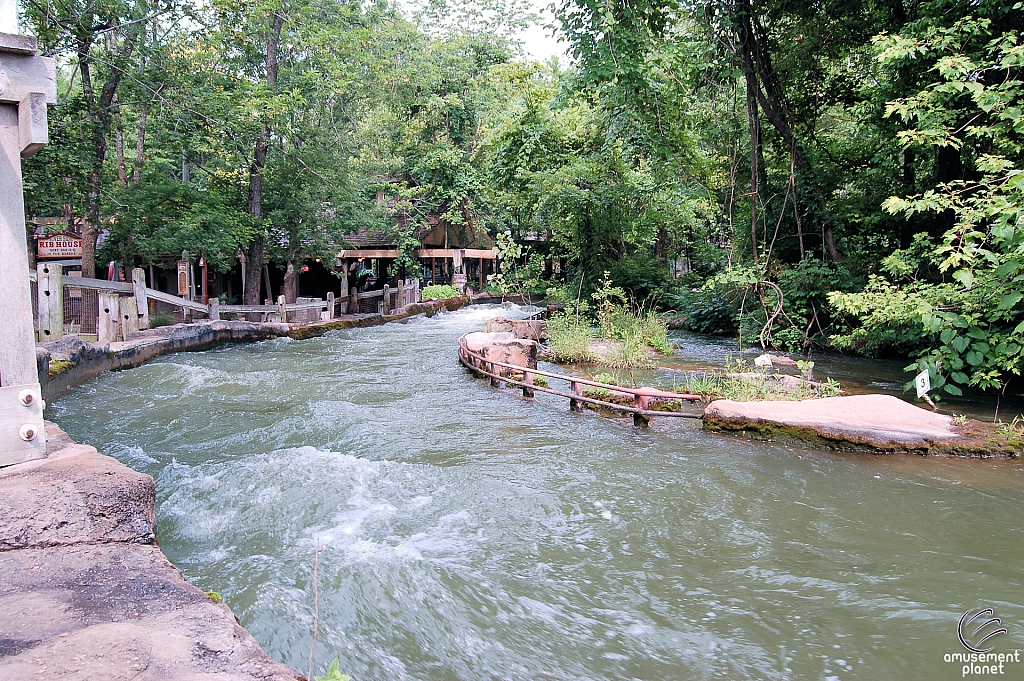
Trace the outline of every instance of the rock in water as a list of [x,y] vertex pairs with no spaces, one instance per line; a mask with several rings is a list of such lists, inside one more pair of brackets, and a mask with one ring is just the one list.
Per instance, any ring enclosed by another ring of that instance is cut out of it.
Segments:
[[[517,366],[536,369],[538,344],[533,340],[515,338],[513,333],[507,332],[488,333],[484,332],[474,332],[466,335],[463,339],[468,350],[487,359]],[[505,376],[510,376],[514,371],[504,367],[495,367],[500,371],[492,372]]]

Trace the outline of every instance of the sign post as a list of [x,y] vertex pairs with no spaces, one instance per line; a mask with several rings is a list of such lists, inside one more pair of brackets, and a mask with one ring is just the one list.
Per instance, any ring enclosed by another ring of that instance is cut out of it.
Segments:
[[[54,59],[37,55],[35,38],[0,32],[0,290],[4,291],[0,299],[0,466],[46,457],[46,442],[42,412],[43,404],[36,365],[32,306],[21,163],[48,142],[46,104],[56,104],[56,80]],[[14,1],[0,0],[0,19],[13,11]],[[0,29],[13,30],[8,20],[0,23]]]

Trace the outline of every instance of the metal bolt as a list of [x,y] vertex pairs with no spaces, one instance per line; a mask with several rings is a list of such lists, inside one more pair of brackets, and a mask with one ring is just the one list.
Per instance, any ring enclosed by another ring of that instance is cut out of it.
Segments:
[[37,433],[37,429],[35,425],[31,424],[25,424],[19,429],[19,434],[22,439],[27,442],[32,440],[36,438]]
[[19,393],[19,397],[21,404],[27,407],[32,406],[38,399],[34,391],[29,389],[25,389]]

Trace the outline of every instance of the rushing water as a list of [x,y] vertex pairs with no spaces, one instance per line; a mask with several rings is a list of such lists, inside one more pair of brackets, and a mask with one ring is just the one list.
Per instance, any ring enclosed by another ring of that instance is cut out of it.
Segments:
[[[969,461],[839,454],[703,433],[695,422],[657,418],[648,432],[633,428],[630,421],[569,413],[565,401],[544,396],[533,403],[469,378],[455,361],[455,340],[501,310],[478,308],[298,342],[284,339],[163,357],[138,369],[101,376],[55,402],[48,414],[72,435],[157,478],[160,546],[192,583],[220,593],[269,654],[305,672],[312,639],[314,554],[319,543],[319,633],[315,657],[318,670],[336,656],[355,679],[960,679],[960,665],[944,663],[943,654],[963,651],[956,637],[957,619],[968,608],[989,604],[1009,629],[996,650],[1024,649],[1024,465],[1015,461]],[[1024,677],[1024,661],[1006,676]]]

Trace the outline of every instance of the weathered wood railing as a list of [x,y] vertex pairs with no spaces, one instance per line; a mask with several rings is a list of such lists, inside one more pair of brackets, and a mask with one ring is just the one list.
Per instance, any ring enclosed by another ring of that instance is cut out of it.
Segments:
[[[683,418],[700,418],[702,414],[696,413],[650,410],[650,400],[669,401],[675,400],[695,402],[702,400],[701,395],[677,394],[646,387],[631,388],[603,383],[596,381],[500,362],[470,351],[464,337],[459,340],[459,361],[474,373],[489,377],[493,386],[500,386],[502,382],[522,388],[523,397],[533,398],[535,390],[570,399],[571,411],[581,411],[584,403],[633,415],[635,426],[646,427],[651,416],[661,416]],[[618,404],[583,395],[583,385],[632,397],[633,406]],[[535,374],[567,382],[570,392],[537,385],[534,380]],[[499,368],[505,368],[522,374],[523,380],[501,375]]]

